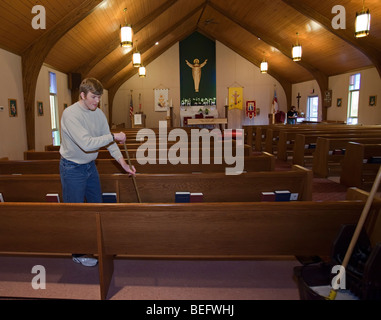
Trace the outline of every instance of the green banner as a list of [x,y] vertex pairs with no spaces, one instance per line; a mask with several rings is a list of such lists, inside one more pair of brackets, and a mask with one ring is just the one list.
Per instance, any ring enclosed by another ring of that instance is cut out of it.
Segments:
[[216,105],[216,49],[215,42],[197,32],[195,32],[187,38],[180,42],[180,91],[181,105]]

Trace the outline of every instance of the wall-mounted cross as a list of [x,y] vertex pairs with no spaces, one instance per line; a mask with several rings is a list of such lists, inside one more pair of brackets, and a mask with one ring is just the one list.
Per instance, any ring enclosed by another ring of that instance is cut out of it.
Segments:
[[298,109],[299,111],[300,103],[301,96],[299,92],[298,95],[296,98],[297,98],[297,103]]

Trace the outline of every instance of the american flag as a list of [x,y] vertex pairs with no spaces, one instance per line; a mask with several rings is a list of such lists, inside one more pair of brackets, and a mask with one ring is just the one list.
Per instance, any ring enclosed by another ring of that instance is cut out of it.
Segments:
[[133,103],[132,92],[131,92],[130,107],[130,117],[132,120],[133,116]]

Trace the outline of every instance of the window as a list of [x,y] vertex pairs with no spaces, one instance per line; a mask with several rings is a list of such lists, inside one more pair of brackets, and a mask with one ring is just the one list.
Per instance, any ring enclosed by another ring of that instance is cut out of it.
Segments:
[[57,96],[57,89],[56,74],[51,72],[49,72],[49,76],[50,88],[49,87],[50,95],[50,101],[51,121],[52,133],[53,145],[56,146],[60,145],[59,119],[58,113]]
[[348,109],[347,123],[350,124],[358,124],[359,99],[360,91],[361,74],[355,74],[350,76],[349,90]]
[[309,96],[307,102],[307,121],[318,121],[318,110],[319,100],[318,96]]

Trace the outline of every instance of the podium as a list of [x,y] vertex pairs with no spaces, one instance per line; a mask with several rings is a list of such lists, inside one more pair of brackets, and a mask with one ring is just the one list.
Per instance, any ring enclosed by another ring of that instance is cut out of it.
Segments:
[[135,113],[132,120],[132,128],[145,128],[146,126],[146,115],[142,113]]

